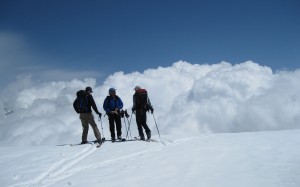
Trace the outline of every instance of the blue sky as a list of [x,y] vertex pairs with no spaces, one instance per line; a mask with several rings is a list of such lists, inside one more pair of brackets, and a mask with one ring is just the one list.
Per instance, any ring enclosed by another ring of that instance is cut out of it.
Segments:
[[260,64],[269,66],[274,70],[286,69],[291,70],[299,68],[300,60],[300,2],[296,0],[197,0],[91,0],[87,1],[81,0],[0,0],[0,58],[2,79],[0,85],[2,86],[13,80],[19,75],[34,74],[37,78],[49,80],[79,78],[92,76],[102,81],[107,75],[117,71],[123,71],[127,73],[134,71],[142,71],[146,69],[169,66],[174,62],[181,60],[199,64],[213,64],[225,61],[235,64],[250,60]]

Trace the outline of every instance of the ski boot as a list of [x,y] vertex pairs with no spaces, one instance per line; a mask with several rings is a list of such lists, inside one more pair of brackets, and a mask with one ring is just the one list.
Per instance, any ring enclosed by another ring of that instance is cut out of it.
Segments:
[[87,141],[82,141],[81,144],[87,144],[89,142]]
[[150,140],[151,136],[151,131],[147,133],[147,140]]

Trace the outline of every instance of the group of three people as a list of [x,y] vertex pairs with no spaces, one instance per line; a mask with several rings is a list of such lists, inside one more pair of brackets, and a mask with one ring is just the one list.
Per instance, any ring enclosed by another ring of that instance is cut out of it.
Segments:
[[[86,99],[83,101],[79,99],[77,93],[77,98],[73,101],[73,106],[76,112],[79,113],[79,117],[81,121],[83,129],[82,136],[82,145],[88,142],[87,140],[89,125],[90,124],[94,132],[94,134],[99,143],[103,143],[102,142],[101,134],[94,119],[91,108],[101,117],[102,114],[98,111],[96,104],[91,93],[93,92],[91,87],[86,87],[85,91],[84,91]],[[146,133],[147,139],[151,139],[151,131],[148,126],[146,122],[147,120],[146,116],[146,112],[150,110],[153,114],[153,108],[152,106],[146,90],[141,88],[140,86],[137,86],[134,88],[135,92],[133,96],[133,103],[132,112],[136,114],[136,121],[140,138],[142,140],[146,140],[142,129],[144,128]],[[115,126],[116,124],[117,135],[117,139],[122,139],[121,111],[123,107],[123,103],[120,97],[116,95],[116,89],[110,87],[109,91],[109,95],[105,99],[103,104],[103,108],[108,116],[109,124],[111,135],[111,139],[113,142],[116,140],[115,131]],[[85,109],[81,111],[80,107],[82,103],[86,103]]]

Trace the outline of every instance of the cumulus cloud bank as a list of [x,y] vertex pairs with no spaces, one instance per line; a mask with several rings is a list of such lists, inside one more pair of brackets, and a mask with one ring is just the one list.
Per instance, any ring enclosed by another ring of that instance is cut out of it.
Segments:
[[[95,79],[48,82],[36,82],[29,77],[21,79],[17,82],[11,85],[2,93],[0,107],[3,108],[1,115],[0,128],[0,144],[34,145],[47,144],[58,144],[81,141],[81,126],[80,121],[72,106],[76,91],[92,85],[94,91],[94,97],[99,110],[104,113],[102,106],[109,88],[113,87],[117,89],[117,93],[123,100],[125,109],[131,109],[133,89],[135,85],[139,85],[147,89],[155,110],[154,114],[161,134],[186,135],[200,135],[204,133],[243,132],[256,131],[293,129],[300,128],[300,82],[300,70],[273,73],[269,67],[262,66],[250,61],[235,65],[224,62],[212,65],[202,65],[179,61],[168,67],[162,67],[146,70],[142,73],[136,72],[125,74],[121,72],[117,72],[109,76],[102,84],[98,86]],[[157,133],[153,117],[149,112],[148,117],[148,123],[154,135]],[[103,117],[102,121],[105,135],[109,139],[108,119]],[[137,135],[135,119],[133,115],[131,126],[133,136]],[[89,139],[94,139],[93,134],[90,129]],[[123,122],[123,136],[127,133]],[[98,121],[98,125],[101,131],[101,125]]]

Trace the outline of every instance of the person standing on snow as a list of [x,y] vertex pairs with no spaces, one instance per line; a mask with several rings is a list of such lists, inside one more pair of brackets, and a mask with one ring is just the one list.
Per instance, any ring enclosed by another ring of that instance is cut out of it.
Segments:
[[82,125],[83,129],[82,136],[82,140],[81,144],[83,144],[88,143],[87,139],[89,127],[89,123],[90,124],[94,132],[94,134],[100,145],[102,143],[101,136],[100,132],[94,119],[91,108],[92,106],[93,110],[99,115],[100,119],[102,114],[98,111],[98,110],[92,95],[90,94],[93,92],[91,87],[86,87],[86,89],[85,90],[81,90],[77,92],[77,98],[73,101],[73,106],[75,110],[79,115]]
[[135,90],[135,94],[133,96],[133,104],[132,113],[136,112],[135,113],[136,117],[136,121],[139,133],[140,138],[141,140],[145,140],[145,137],[143,132],[143,128],[144,128],[147,136],[148,141],[151,137],[151,131],[146,123],[147,119],[147,117],[146,112],[150,110],[152,114],[154,110],[152,106],[146,90],[141,88],[140,86],[137,86],[133,89]]
[[115,127],[114,122],[116,125],[117,135],[117,139],[122,140],[122,136],[121,116],[119,115],[120,111],[123,107],[123,103],[121,99],[116,94],[116,89],[112,88],[109,89],[109,94],[104,101],[103,106],[103,108],[108,116],[110,129],[112,142],[115,142],[116,139],[115,134]]

